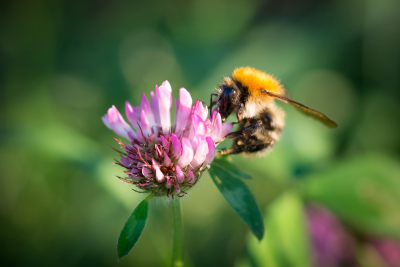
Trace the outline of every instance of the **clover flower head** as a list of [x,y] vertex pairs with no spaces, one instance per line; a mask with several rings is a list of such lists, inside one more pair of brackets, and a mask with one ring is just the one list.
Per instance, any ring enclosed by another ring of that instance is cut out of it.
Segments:
[[176,195],[180,197],[185,195],[188,190],[197,182],[214,158],[217,143],[232,129],[232,123],[222,123],[220,114],[214,110],[210,119],[208,115],[208,109],[197,99],[192,107],[192,98],[190,94],[184,87],[179,90],[179,99],[175,99],[176,115],[176,120],[174,124],[171,123],[172,91],[169,81],[165,81],[160,87],[156,86],[155,94],[152,90],[150,102],[143,93],[140,106],[133,107],[128,101],[124,104],[126,116],[131,125],[126,122],[115,106],[111,107],[102,119],[105,125],[119,135],[127,139],[129,144],[116,139],[122,147],[120,160],[114,162],[125,169],[126,178],[119,177],[122,181],[133,184],[143,192],[150,192],[156,196],[165,196]]

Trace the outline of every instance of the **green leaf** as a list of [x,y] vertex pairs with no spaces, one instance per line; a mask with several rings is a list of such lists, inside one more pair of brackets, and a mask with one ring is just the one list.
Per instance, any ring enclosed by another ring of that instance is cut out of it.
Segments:
[[347,159],[327,171],[307,177],[304,181],[305,191],[306,196],[311,200],[322,203],[326,206],[338,216],[346,223],[359,231],[370,234],[387,235],[400,237],[400,217],[398,212],[400,209],[400,162],[390,157],[377,154],[367,154]]
[[210,175],[219,190],[231,206],[235,211],[249,227],[255,236],[260,240],[261,240],[264,234],[264,229],[262,217],[254,197],[248,188],[243,182],[242,180],[238,179],[232,177],[230,172],[226,172],[224,168],[211,164],[211,168],[209,170]]
[[249,175],[241,171],[236,165],[231,162],[229,157],[227,156],[220,156],[222,157],[215,158],[212,163],[211,166],[213,169],[217,168],[224,172],[228,174],[232,177],[240,179],[251,179],[253,178]]
[[139,238],[146,223],[148,212],[148,198],[146,198],[137,206],[130,216],[120,234],[118,241],[117,247],[117,251],[119,259],[123,257],[128,254]]
[[287,191],[275,200],[274,200],[266,210],[264,218],[265,228],[265,238],[260,242],[254,238],[250,239],[248,245],[248,251],[254,261],[256,266],[263,266],[276,267],[291,266],[295,267],[312,266],[311,262],[309,241],[302,201],[296,192],[291,191]]

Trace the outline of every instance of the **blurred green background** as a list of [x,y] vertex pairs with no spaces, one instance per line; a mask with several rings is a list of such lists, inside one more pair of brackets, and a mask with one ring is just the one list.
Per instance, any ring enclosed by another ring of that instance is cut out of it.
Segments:
[[152,199],[147,226],[137,244],[126,258],[117,261],[116,244],[119,233],[131,212],[143,197],[116,178],[122,170],[111,163],[116,154],[110,147],[116,147],[115,134],[105,127],[100,118],[113,103],[122,111],[125,99],[138,106],[142,92],[148,93],[165,80],[170,80],[176,98],[180,86],[188,89],[194,98],[208,103],[210,94],[224,75],[228,77],[235,67],[251,66],[272,74],[280,79],[292,98],[326,114],[340,125],[337,129],[331,130],[285,106],[287,121],[281,140],[266,158],[246,159],[236,155],[233,160],[255,179],[247,182],[266,217],[266,234],[263,243],[255,242],[245,225],[227,204],[207,174],[183,201],[185,266],[311,266],[313,251],[305,221],[304,203],[310,201],[323,204],[336,214],[357,240],[357,265],[362,266],[381,266],[368,258],[377,259],[376,254],[365,242],[365,237],[376,236],[400,238],[400,4],[397,0],[349,0],[327,1],[307,0],[261,1],[257,0],[135,1],[76,1],[16,0],[2,2],[0,9],[0,235],[2,246],[0,260],[1,266],[168,266],[170,259],[172,240],[172,211],[165,201]]

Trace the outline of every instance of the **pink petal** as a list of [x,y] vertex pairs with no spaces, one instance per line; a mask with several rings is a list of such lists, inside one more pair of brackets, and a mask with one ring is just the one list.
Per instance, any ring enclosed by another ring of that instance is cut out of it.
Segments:
[[183,137],[182,140],[182,154],[179,159],[177,165],[178,165],[182,168],[186,167],[192,160],[193,158],[193,151],[191,143],[188,138]]
[[207,107],[203,107],[203,103],[201,101],[197,100],[196,101],[193,107],[193,113],[199,115],[204,122],[206,120],[208,115],[208,111]]
[[205,123],[206,129],[206,136],[210,136],[212,132],[214,127],[211,121],[211,118],[207,118],[209,119],[206,119]]
[[153,159],[152,160],[152,166],[155,171],[155,173],[157,181],[161,183],[162,182],[166,179],[164,175],[161,171],[157,162]]
[[153,159],[149,154],[150,153],[145,152],[145,159],[149,160],[149,161]]
[[173,185],[170,178],[168,176],[165,186],[167,189],[170,189]]
[[125,103],[125,112],[128,120],[135,129],[139,130],[138,126],[138,122],[140,122],[140,113],[137,113],[137,109],[136,108],[131,106],[131,105],[127,100]]
[[175,134],[179,136],[183,130],[184,130],[187,125],[191,113],[192,99],[190,93],[184,88],[180,88],[179,97],[179,104],[176,105],[177,112],[176,121]]
[[221,138],[222,128],[222,122],[221,117],[219,113],[217,113],[214,126],[213,131],[211,134],[211,136],[214,141],[214,142],[218,142]]
[[218,112],[218,108],[215,108],[212,113],[211,120],[211,121],[214,125],[215,118]]
[[107,114],[103,116],[102,119],[103,123],[105,124],[107,128],[111,129],[110,123],[108,119],[108,115]]
[[135,168],[133,168],[131,169],[131,173],[132,173],[136,175],[140,173],[141,173],[141,171]]
[[177,164],[176,169],[176,175],[177,181],[178,183],[182,183],[184,180],[185,176],[180,167]]
[[120,160],[122,164],[126,167],[129,167],[130,166],[130,162],[128,158],[124,157],[123,156]]
[[141,110],[145,112],[145,113],[150,125],[150,127],[156,126],[156,123],[154,117],[153,112],[149,103],[147,99],[145,94],[143,92],[141,102]]
[[214,142],[211,137],[206,137],[206,141],[208,146],[208,152],[207,154],[203,165],[206,166],[210,164],[213,160],[215,155],[215,146]]
[[194,114],[193,116],[192,114],[192,125],[194,132],[195,136],[197,134],[205,135],[207,131],[207,129],[205,123],[199,115]]
[[135,163],[135,164],[139,162],[139,157],[138,156],[133,154],[129,154],[129,161],[130,159],[131,163]]
[[199,143],[197,147],[196,152],[190,164],[193,167],[191,168],[196,168],[202,164],[203,164],[209,151],[208,146],[208,144],[204,137],[204,136],[199,135],[195,136],[199,139]]
[[140,131],[136,134],[136,138],[134,139],[136,139],[141,143],[145,143],[145,139],[141,132]]
[[161,134],[160,139],[162,143],[162,147],[163,145],[164,150],[169,151],[170,146],[168,141],[166,140],[164,136],[163,137]]
[[148,138],[150,143],[155,143],[156,141],[156,136],[153,132]]
[[128,151],[132,149],[132,146],[128,144],[125,144],[125,150]]
[[143,168],[141,167],[145,166],[145,164],[141,162],[138,162],[137,164],[137,168]]
[[201,136],[202,135],[196,135],[194,138],[193,137],[191,142],[194,153],[196,153],[196,150],[198,146],[201,142],[202,141]]
[[129,158],[130,163],[133,167],[135,165],[140,161],[136,160]]
[[175,134],[172,134],[172,157],[175,159],[179,158],[181,154],[181,144],[179,140]]
[[160,160],[162,154],[163,154],[159,146],[160,145],[155,144],[155,148],[157,155],[158,159]]
[[[160,116],[159,108],[158,104],[158,100],[156,96],[153,91],[150,92],[151,98],[151,106],[156,125],[161,125]],[[156,91],[158,90],[158,86],[156,84]]]
[[167,80],[163,82],[162,85],[164,87],[170,92],[172,93],[172,89],[170,84]]
[[142,130],[145,137],[148,138],[151,133],[152,133],[151,130],[150,125],[144,110],[142,110],[141,113],[141,119],[140,123],[141,129]]
[[[196,135],[196,130],[194,125],[194,121],[193,117],[199,117],[196,115],[191,115],[191,117],[187,125],[187,130],[185,131],[183,136],[188,138],[189,140],[193,140],[195,135]],[[202,127],[198,125],[196,125],[199,127]]]
[[224,137],[231,131],[233,127],[233,123],[225,122],[227,123],[223,123],[222,125],[221,136],[220,136],[221,138],[220,139]]
[[164,152],[164,159],[163,164],[164,166],[169,167],[171,163],[171,159],[170,159],[165,151]]
[[153,177],[153,171],[147,168],[148,167],[143,167],[142,170],[143,177],[144,175],[146,178]]
[[194,175],[192,171],[190,169],[187,175],[186,179],[188,183],[192,182],[194,178]]
[[156,94],[158,102],[159,111],[161,124],[163,131],[163,133],[168,133],[170,132],[171,124],[170,112],[172,105],[172,96],[170,88],[166,86],[162,85],[156,90]]
[[124,137],[129,140],[128,131],[133,131],[131,127],[127,124],[119,112],[114,105],[108,110],[108,111],[107,115],[109,124],[110,124],[110,128],[117,134]]
[[[179,104],[180,106],[179,98],[177,99],[175,99],[175,126],[176,126],[176,122],[178,117],[179,111]],[[176,127],[175,128],[174,132],[176,133]]]

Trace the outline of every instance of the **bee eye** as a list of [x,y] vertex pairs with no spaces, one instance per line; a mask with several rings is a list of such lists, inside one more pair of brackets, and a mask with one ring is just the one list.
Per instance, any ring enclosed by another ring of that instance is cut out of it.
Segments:
[[224,92],[224,96],[227,97],[228,97],[236,93],[236,90],[233,88],[226,86],[227,87],[223,87]]

